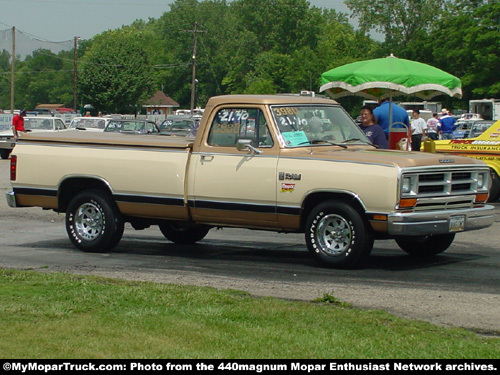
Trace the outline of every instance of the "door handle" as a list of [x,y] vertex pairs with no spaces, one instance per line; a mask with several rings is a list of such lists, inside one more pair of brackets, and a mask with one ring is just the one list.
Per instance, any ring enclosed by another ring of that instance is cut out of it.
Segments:
[[214,155],[201,155],[201,162],[210,161],[212,161],[214,159]]

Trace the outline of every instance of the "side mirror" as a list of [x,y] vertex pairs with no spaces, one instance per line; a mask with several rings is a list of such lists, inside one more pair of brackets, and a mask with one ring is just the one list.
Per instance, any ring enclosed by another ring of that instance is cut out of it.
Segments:
[[257,149],[253,146],[251,145],[252,141],[248,139],[239,139],[237,142],[236,148],[240,151],[248,150],[250,154],[251,153],[258,154],[262,154],[262,151]]

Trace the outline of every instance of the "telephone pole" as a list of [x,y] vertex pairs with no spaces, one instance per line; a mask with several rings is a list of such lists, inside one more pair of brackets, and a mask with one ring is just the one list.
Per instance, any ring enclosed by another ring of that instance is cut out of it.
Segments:
[[194,108],[195,100],[196,84],[197,80],[196,79],[196,64],[197,42],[197,33],[201,33],[206,31],[200,30],[198,30],[198,26],[196,22],[193,29],[195,30],[186,30],[186,32],[192,32],[194,36],[194,44],[192,57],[193,61],[192,72],[191,98],[191,104],[190,106],[191,112]]
[[12,29],[12,45],[11,66],[11,98],[10,102],[11,112],[13,115],[14,111],[14,91],[15,87],[14,83],[15,69],[15,25]]
[[74,103],[73,108],[76,113],[77,111],[77,53],[78,41],[80,38],[75,36],[74,39],[74,70],[73,89]]

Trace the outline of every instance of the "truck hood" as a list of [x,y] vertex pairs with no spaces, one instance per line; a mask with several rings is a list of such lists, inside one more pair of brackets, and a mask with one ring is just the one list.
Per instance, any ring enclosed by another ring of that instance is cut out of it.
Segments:
[[483,162],[472,158],[423,152],[418,152],[391,150],[382,150],[361,148],[355,146],[351,146],[347,149],[342,149],[327,147],[313,147],[297,150],[283,150],[281,157],[294,157],[309,158],[345,162],[369,164],[403,168],[416,167],[435,166],[439,165],[444,166],[469,165],[487,165]]

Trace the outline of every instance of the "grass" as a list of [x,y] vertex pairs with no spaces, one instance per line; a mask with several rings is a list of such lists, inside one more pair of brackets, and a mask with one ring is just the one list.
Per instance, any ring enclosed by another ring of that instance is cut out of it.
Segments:
[[143,282],[133,282],[86,276],[0,269],[0,356],[4,358],[87,358],[91,359],[110,358],[158,358],[227,359],[300,358],[309,359],[332,358],[342,359],[367,358],[431,358],[492,359],[500,357],[500,340],[496,338],[482,338],[464,329],[449,329],[422,322],[401,319],[382,311],[371,311],[355,309],[341,303],[334,296],[326,295],[314,302],[287,301],[273,298],[256,298],[244,292]]

